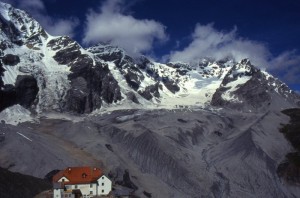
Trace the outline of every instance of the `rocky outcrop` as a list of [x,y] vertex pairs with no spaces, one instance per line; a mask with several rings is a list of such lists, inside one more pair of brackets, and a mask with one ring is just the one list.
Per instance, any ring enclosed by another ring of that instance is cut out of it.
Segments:
[[3,58],[2,56],[2,60],[3,64],[13,66],[17,65],[20,61],[20,60],[19,56],[11,54],[6,54]]
[[3,80],[2,79],[3,74],[4,76],[4,71],[5,71],[2,64],[1,59],[0,61],[0,90],[1,90],[4,84]]
[[163,78],[163,80],[162,80],[164,84],[167,88],[167,89],[173,93],[175,93],[179,91],[180,89],[176,83],[177,82],[175,82],[172,80],[168,78]]
[[281,112],[291,117],[290,118],[290,122],[287,124],[282,126],[280,130],[281,134],[282,132],[288,141],[289,141],[296,151],[295,152],[291,152],[286,155],[285,161],[281,162],[277,169],[277,172],[280,177],[284,178],[284,180],[290,184],[295,185],[299,185],[300,183],[300,109],[287,109]]
[[89,113],[96,109],[101,108],[103,103],[113,103],[122,99],[120,88],[117,82],[111,74],[106,64],[99,61],[95,61],[91,55],[83,54],[80,45],[68,37],[59,37],[48,42],[47,46],[57,52],[53,57],[59,64],[66,65],[70,68],[71,73],[67,76],[70,81],[70,87],[65,98],[64,107],[65,110],[80,113]]
[[159,92],[159,88],[161,88],[159,84],[159,83],[154,84],[156,85],[151,85],[147,87],[142,91],[138,91],[139,94],[145,98],[145,99],[150,100],[155,97],[155,98],[159,98],[160,96]]
[[22,76],[18,76],[15,85],[5,85],[1,88],[0,93],[1,102],[0,103],[0,111],[1,111],[7,107],[17,104],[19,104],[26,108],[30,108],[34,103],[37,97],[37,96],[39,89],[37,85],[37,82],[35,78],[31,76],[27,76],[26,75]]
[[1,97],[0,104],[0,111],[4,110],[6,108],[15,104],[17,104],[17,94],[14,86],[12,85],[5,85],[5,86],[1,88],[0,93],[0,99]]
[[222,82],[219,88],[217,89],[212,98],[211,105],[221,107],[225,107],[242,110],[259,110],[268,109],[271,104],[276,102],[276,98],[282,98],[292,104],[296,104],[300,100],[300,96],[296,94],[292,91],[283,83],[253,66],[247,58],[239,63],[233,66],[231,70],[227,73]]
[[30,108],[31,106],[34,102],[37,96],[39,89],[37,85],[37,81],[34,77],[26,75],[18,76],[16,82],[15,87],[17,95],[17,99],[18,103],[19,104],[26,108]]

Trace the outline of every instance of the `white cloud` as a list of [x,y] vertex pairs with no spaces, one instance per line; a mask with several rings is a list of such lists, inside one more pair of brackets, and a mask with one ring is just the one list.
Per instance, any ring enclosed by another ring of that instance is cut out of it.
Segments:
[[74,29],[78,26],[79,22],[79,21],[77,18],[71,17],[67,19],[56,19],[52,18],[49,16],[42,15],[38,13],[36,13],[35,17],[37,17],[37,19],[39,22],[47,32],[54,36],[58,36],[67,35],[72,37],[75,33],[74,34]]
[[295,51],[287,51],[277,56],[273,56],[269,49],[265,44],[247,39],[242,38],[237,35],[237,28],[235,28],[229,32],[222,32],[215,29],[212,24],[205,25],[197,24],[193,34],[191,43],[188,46],[181,50],[173,51],[168,55],[163,58],[168,61],[180,61],[192,63],[197,63],[201,58],[208,57],[216,59],[222,59],[228,57],[234,58],[237,62],[248,57],[253,64],[261,68],[266,69],[288,83],[300,83],[300,55]]
[[44,3],[40,0],[21,0],[23,1],[19,1],[20,7],[29,9],[38,10],[44,10],[45,8]]
[[264,67],[268,67],[268,61],[271,56],[270,52],[264,44],[249,40],[237,37],[237,28],[235,28],[229,32],[225,32],[217,31],[213,26],[213,24],[203,25],[197,24],[194,32],[192,35],[192,41],[187,47],[182,50],[172,51],[169,57],[170,61],[174,61],[197,62],[201,58],[205,57],[209,57],[217,59],[220,59],[228,57],[232,57],[237,61],[241,60],[245,58],[249,58],[254,64]]
[[75,17],[65,18],[53,18],[48,15],[44,4],[42,0],[5,0],[3,1],[9,3],[14,6],[24,10],[32,15],[42,26],[46,31],[52,35],[57,36],[64,35],[73,36],[74,34],[74,30],[77,26],[79,24],[78,19],[74,18]]
[[123,14],[122,9],[123,0],[107,0],[102,6],[99,13],[92,10],[91,9],[87,15],[86,27],[83,42],[86,44],[92,44],[100,42],[109,42],[114,45],[117,45],[125,49],[129,54],[134,55],[151,51],[153,47],[155,41],[160,41],[162,42],[168,40],[167,36],[165,32],[165,28],[162,24],[158,22],[153,20],[143,19],[137,19],[132,16]]
[[270,61],[270,65],[269,70],[279,76],[286,82],[292,84],[300,84],[300,55],[294,50],[295,51],[290,51],[284,52]]

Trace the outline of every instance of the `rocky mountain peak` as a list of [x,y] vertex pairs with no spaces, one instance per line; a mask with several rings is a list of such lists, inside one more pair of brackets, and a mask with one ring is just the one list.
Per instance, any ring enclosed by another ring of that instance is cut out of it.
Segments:
[[19,44],[23,42],[27,44],[28,45],[33,45],[41,42],[41,40],[40,36],[47,38],[48,35],[35,19],[30,16],[29,14],[24,11],[14,8],[10,5],[5,3],[0,2],[0,11],[1,15],[0,19],[0,23],[3,28],[4,31],[1,33],[5,33],[8,38],[13,38],[14,43]]
[[[144,108],[158,106],[165,108],[173,108],[180,106],[201,107],[209,105],[242,109],[249,109],[246,103],[251,103],[251,108],[256,109],[261,103],[264,107],[276,98],[283,98],[281,103],[290,105],[298,103],[298,96],[285,85],[267,73],[260,70],[251,64],[250,59],[245,59],[237,63],[230,57],[219,60],[208,58],[204,58],[193,64],[180,62],[160,63],[143,56],[137,57],[132,57],[119,47],[103,43],[84,49],[75,41],[67,36],[54,37],[45,32],[38,22],[25,12],[14,8],[7,4],[0,3],[0,51],[1,93],[10,103],[2,103],[2,109],[15,104],[19,104],[22,100],[15,98],[21,95],[17,79],[23,79],[31,85],[27,88],[34,90],[26,92],[26,103],[25,107],[38,112],[53,110],[62,112],[67,111],[79,113],[89,113],[98,109],[114,106],[121,106],[130,107],[139,105]],[[274,93],[277,97],[269,94]]]
[[283,83],[266,72],[259,69],[252,65],[249,59],[244,59],[238,63],[233,66],[226,75],[223,80],[220,86],[216,91],[213,96],[211,104],[217,106],[228,107],[241,110],[255,111],[259,111],[267,109],[271,107],[276,108],[275,106],[280,103],[284,106],[293,106],[293,104],[297,104],[300,99],[299,95],[296,94],[292,91]]

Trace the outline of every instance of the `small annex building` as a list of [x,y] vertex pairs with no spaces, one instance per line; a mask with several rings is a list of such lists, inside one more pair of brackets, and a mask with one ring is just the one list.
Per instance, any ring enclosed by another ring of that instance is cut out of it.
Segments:
[[111,180],[104,175],[101,169],[93,167],[69,167],[59,172],[53,176],[53,198],[61,198],[65,197],[76,198],[88,198],[103,195],[107,195],[111,192],[112,188],[112,184]]

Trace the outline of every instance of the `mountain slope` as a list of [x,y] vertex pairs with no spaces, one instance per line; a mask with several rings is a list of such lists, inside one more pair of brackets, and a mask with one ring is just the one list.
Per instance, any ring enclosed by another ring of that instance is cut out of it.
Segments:
[[[1,30],[0,35],[0,73],[2,77],[0,83],[1,88],[0,92],[2,100],[0,104],[0,110],[15,104],[19,104],[38,113],[52,110],[60,112],[66,111],[78,113],[89,113],[98,109],[117,106],[124,108],[136,107],[151,108],[158,106],[162,108],[175,108],[180,106],[203,107],[208,105],[233,107],[237,109],[252,110],[259,108],[267,109],[271,100],[280,100],[275,107],[279,104],[286,107],[298,106],[299,97],[282,83],[267,73],[257,69],[246,59],[238,63],[230,59],[218,60],[204,59],[197,65],[191,65],[184,63],[171,63],[163,64],[152,61],[143,56],[134,58],[127,55],[125,51],[114,46],[100,44],[84,50],[77,42],[66,36],[54,37],[50,35],[31,17],[25,12],[14,8],[7,4],[1,3],[0,8],[1,12],[0,21]],[[244,102],[253,103],[242,108]],[[253,91],[256,87],[261,87],[259,92]],[[271,93],[263,93],[269,89]],[[258,103],[262,106],[254,106]]]
[[131,57],[122,49],[116,46],[101,44],[84,49],[78,43],[67,36],[52,37],[31,17],[25,12],[0,2],[0,166],[10,170],[42,178],[51,171],[71,166],[87,165],[101,167],[108,176],[117,184],[124,184],[124,174],[134,195],[142,197],[146,192],[154,197],[296,197],[300,192],[299,187],[291,185],[277,175],[278,167],[285,158],[286,153],[293,152],[292,146],[279,131],[281,124],[287,124],[289,118],[281,113],[282,109],[299,106],[300,97],[283,83],[266,72],[256,68],[247,58],[238,63],[229,58],[222,60],[203,58],[197,65],[178,62],[165,64],[154,61],[144,56]]
[[0,197],[3,198],[17,198],[21,197],[26,198],[31,198],[43,191],[51,189],[52,187],[51,183],[48,182],[44,180],[27,175],[23,175],[19,173],[14,173],[0,167],[0,176],[1,174],[0,183]]
[[213,96],[211,104],[215,106],[226,107],[248,111],[264,111],[270,109],[288,108],[295,105],[299,107],[300,101],[300,97],[295,92],[291,90],[283,83],[276,79],[266,72],[260,70],[256,68],[251,64],[249,60],[246,59],[233,66],[229,72],[225,76],[219,88],[218,88]]
[[24,123],[17,126],[0,124],[0,130],[5,130],[6,132],[0,144],[0,165],[12,171],[17,171],[43,178],[50,171],[70,166],[90,165],[100,167],[116,182],[121,181],[125,171],[129,171],[131,180],[138,188],[134,194],[141,196],[144,191],[151,193],[153,197],[196,197],[200,196],[213,197],[293,197],[299,193],[299,187],[290,186],[277,176],[277,167],[292,148],[290,144],[278,130],[280,123],[287,123],[288,117],[277,112],[257,113],[242,113],[228,110],[216,111],[190,110],[186,109],[173,111],[161,110],[148,111],[144,110],[121,110],[101,115],[90,116],[78,122],[74,122],[61,119],[42,119],[37,123]]

